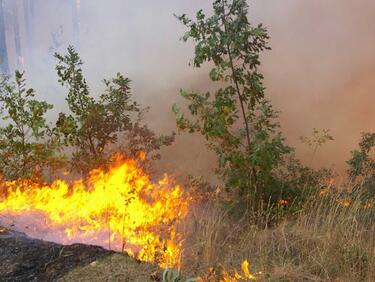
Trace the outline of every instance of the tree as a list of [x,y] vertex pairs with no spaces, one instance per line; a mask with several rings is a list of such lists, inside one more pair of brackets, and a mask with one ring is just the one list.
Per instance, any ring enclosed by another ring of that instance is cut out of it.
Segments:
[[24,0],[22,1],[23,7],[23,15],[25,22],[26,43],[25,53],[26,51],[27,53],[27,59],[30,66],[32,63],[33,56],[32,55],[32,51],[34,47],[34,11],[35,1],[31,0]]
[[359,143],[359,151],[358,149],[351,152],[352,156],[350,160],[346,162],[350,165],[348,172],[349,176],[354,183],[356,188],[363,189],[363,194],[367,197],[375,197],[375,158],[370,154],[373,154],[375,146],[375,133],[363,133],[361,139]]
[[3,4],[3,0],[0,0],[0,74],[5,73],[3,74],[7,74],[9,70],[8,59],[8,55],[6,43],[6,34],[5,25]]
[[198,68],[208,61],[212,67],[209,75],[210,79],[221,87],[213,93],[204,93],[181,91],[181,95],[188,100],[189,104],[190,117],[186,117],[175,104],[173,108],[179,128],[191,132],[198,132],[206,138],[208,147],[218,155],[218,173],[223,178],[228,189],[235,189],[239,194],[241,198],[252,199],[255,204],[270,197],[266,190],[273,178],[272,171],[282,161],[282,156],[291,150],[284,145],[282,135],[277,132],[278,124],[274,120],[277,116],[270,103],[264,96],[263,76],[259,71],[260,61],[259,56],[261,51],[269,49],[267,31],[261,24],[254,26],[250,24],[247,17],[248,11],[248,6],[245,0],[216,0],[213,4],[213,15],[208,18],[202,10],[197,12],[195,21],[191,20],[185,14],[177,17],[188,29],[182,39],[186,41],[191,38],[195,43],[194,66]]
[[106,165],[115,152],[121,152],[125,155],[135,157],[142,151],[147,158],[158,157],[157,151],[164,145],[170,145],[174,139],[174,135],[168,136],[158,136],[146,126],[141,123],[143,115],[147,110],[132,100],[130,84],[131,80],[118,73],[114,78],[104,81],[107,90],[96,100],[92,97],[87,83],[83,75],[82,67],[83,63],[75,49],[70,46],[66,55],[54,54],[59,61],[56,68],[60,83],[68,88],[68,94],[66,99],[71,114],[60,113],[56,125],[55,132],[62,137],[65,145],[74,148],[72,163],[74,168],[85,175],[91,168]]
[[15,4],[13,8],[12,16],[13,22],[14,39],[15,45],[15,50],[17,57],[17,67],[20,68],[24,68],[23,64],[24,62],[24,58],[22,50],[21,40],[20,27],[19,13],[18,11],[19,9],[17,4]]
[[309,166],[313,165],[312,164],[318,149],[328,142],[334,140],[328,129],[324,129],[320,130],[313,128],[313,130],[311,134],[311,136],[302,136],[300,137],[300,141],[304,144],[308,145],[311,149],[312,147],[312,152],[310,161]]
[[7,123],[0,128],[0,167],[1,173],[6,179],[29,178],[41,176],[44,168],[52,164],[54,155],[54,151],[57,147],[50,134],[50,128],[46,122],[45,115],[48,110],[52,109],[52,105],[42,101],[35,100],[35,93],[33,89],[26,89],[24,75],[23,73],[16,71],[15,76],[15,83],[11,83],[6,76],[0,82],[0,98],[2,119]]

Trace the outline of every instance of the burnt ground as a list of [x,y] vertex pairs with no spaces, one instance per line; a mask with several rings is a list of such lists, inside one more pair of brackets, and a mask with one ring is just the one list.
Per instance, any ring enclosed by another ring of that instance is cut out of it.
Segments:
[[76,244],[65,246],[50,242],[28,238],[25,234],[9,230],[0,226],[0,282],[15,282],[20,281],[24,282],[33,281],[55,281],[76,267],[84,266],[89,264],[96,260],[113,254],[112,252],[99,247],[80,244]]

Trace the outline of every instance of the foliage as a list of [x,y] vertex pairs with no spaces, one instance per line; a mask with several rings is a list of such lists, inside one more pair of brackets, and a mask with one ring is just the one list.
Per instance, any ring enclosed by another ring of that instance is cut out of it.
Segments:
[[316,198],[323,190],[328,188],[333,191],[335,188],[333,184],[334,172],[330,169],[324,168],[314,169],[301,163],[292,153],[284,161],[283,166],[280,166],[275,173],[278,175],[277,180],[271,188],[273,191],[272,195],[273,199],[271,202],[284,203],[283,212],[287,210],[287,214],[298,212],[304,207],[306,203]]
[[310,137],[302,136],[300,138],[301,142],[305,144],[306,144],[313,149],[313,150],[310,162],[310,167],[311,165],[318,149],[319,148],[329,141],[335,140],[334,139],[328,129],[319,130],[315,128],[314,128]]
[[224,179],[226,188],[235,192],[243,199],[249,200],[250,196],[256,203],[269,198],[268,184],[273,181],[273,171],[280,163],[284,155],[290,152],[290,148],[284,145],[284,139],[278,131],[279,124],[274,121],[278,114],[264,96],[263,76],[259,71],[260,62],[259,58],[260,52],[269,48],[267,42],[269,38],[267,31],[261,24],[254,26],[250,24],[247,17],[248,11],[248,6],[245,0],[216,0],[213,4],[213,15],[208,18],[201,9],[196,15],[196,21],[192,21],[185,14],[177,17],[186,26],[188,30],[183,37],[184,42],[191,38],[195,43],[195,49],[194,66],[199,68],[205,63],[209,62],[212,67],[209,75],[211,80],[222,86],[213,93],[204,93],[181,91],[181,95],[189,102],[190,117],[186,117],[176,105],[173,106],[179,128],[191,132],[198,132],[206,138],[208,148],[216,153],[218,161],[218,174]]
[[184,279],[181,275],[179,271],[174,269],[168,269],[168,268],[163,271],[162,280],[164,282],[194,282],[198,281],[198,280],[194,278]]
[[52,109],[52,105],[35,99],[35,91],[31,88],[26,88],[24,73],[15,71],[15,83],[10,82],[9,77],[4,77],[0,82],[0,98],[2,119],[6,123],[0,127],[0,169],[2,174],[6,179],[27,178],[41,176],[44,167],[51,166],[57,161],[54,158],[54,150],[58,149],[58,144],[51,137],[51,131],[45,119],[45,115],[48,110]]
[[312,155],[309,165],[305,165],[292,154],[285,155],[282,162],[274,171],[276,176],[269,184],[270,198],[268,207],[262,211],[259,211],[264,213],[262,214],[257,213],[256,217],[267,217],[266,224],[274,223],[287,216],[300,212],[306,205],[309,201],[313,200],[328,189],[334,191],[333,181],[335,176],[333,171],[327,168],[313,169],[311,165],[317,150],[327,142],[333,139],[328,130],[319,130],[314,128],[310,137],[300,137],[301,141],[313,149]]
[[132,100],[130,84],[131,80],[118,73],[114,78],[104,81],[107,90],[96,100],[92,97],[86,80],[83,75],[82,66],[83,62],[73,47],[69,47],[66,55],[54,54],[59,61],[56,68],[60,84],[68,87],[68,94],[66,99],[71,114],[60,113],[55,130],[64,141],[65,145],[75,148],[72,159],[73,168],[83,173],[87,173],[91,168],[103,165],[107,163],[114,151],[121,151],[125,154],[133,157],[142,152],[151,157],[159,157],[156,152],[164,145],[169,145],[174,141],[174,136],[158,136],[145,125],[141,123],[143,115],[147,110]]
[[347,162],[350,167],[349,168],[348,173],[352,181],[354,182],[357,189],[364,189],[366,197],[375,197],[375,157],[371,155],[375,146],[375,133],[363,133],[361,140],[359,143],[359,151],[358,149],[351,152],[352,156],[350,160]]
[[333,140],[334,140],[328,129],[319,130],[315,128],[314,127],[312,133],[310,137],[302,136],[300,138],[301,142],[308,145],[309,147],[313,147],[315,151],[315,148],[320,147],[328,141]]

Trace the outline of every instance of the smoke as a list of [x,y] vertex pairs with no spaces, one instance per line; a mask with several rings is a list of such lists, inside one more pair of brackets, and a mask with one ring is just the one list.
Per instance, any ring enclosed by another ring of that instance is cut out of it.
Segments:
[[[351,0],[285,0],[281,1],[267,0],[250,1],[250,18],[253,23],[261,22],[268,27],[271,37],[270,44],[273,50],[263,53],[263,70],[268,97],[272,100],[276,108],[281,111],[280,122],[288,143],[297,148],[297,155],[305,160],[311,159],[311,151],[299,143],[298,136],[309,134],[314,127],[330,129],[335,140],[321,149],[314,160],[314,166],[335,166],[339,171],[343,171],[351,149],[355,148],[361,132],[375,130],[371,115],[373,111],[375,82],[375,58],[372,54],[375,38],[375,2],[370,0],[355,1]],[[79,12],[80,26],[79,51],[85,63],[85,72],[92,90],[99,95],[104,86],[99,82],[104,78],[112,77],[118,70],[132,79],[134,98],[141,103],[151,107],[147,120],[152,128],[162,133],[168,133],[175,129],[174,117],[170,110],[173,103],[183,103],[178,94],[180,88],[206,91],[211,86],[205,69],[192,69],[187,65],[193,54],[193,44],[179,41],[184,29],[173,16],[174,13],[192,15],[199,9],[210,10],[211,0],[172,1],[128,0],[81,0]],[[53,72],[55,62],[48,51],[52,41],[52,34],[59,35],[60,25],[64,27],[62,34],[62,42],[57,51],[62,52],[67,45],[73,43],[71,16],[66,1],[53,0],[49,1],[34,0],[37,15],[34,43],[32,47],[33,64],[29,69],[30,80],[42,98],[57,105],[54,115],[64,108],[64,89],[57,86],[57,79]],[[212,175],[215,161],[203,145],[204,141],[199,136],[178,135],[176,144],[163,151],[163,168],[181,172]]]
[[350,151],[356,147],[362,131],[375,131],[373,110],[375,82],[372,78],[375,73],[375,58],[372,54],[372,48],[375,42],[375,20],[375,1],[360,1],[342,0],[332,1],[299,1],[295,0],[281,1],[265,1],[255,1],[253,12],[253,18],[261,21],[268,25],[272,39],[271,44],[273,50],[264,55],[264,72],[266,79],[267,93],[273,100],[278,109],[282,111],[281,118],[282,128],[290,143],[296,146],[300,157],[304,159],[311,158],[311,152],[299,144],[297,136],[308,135],[313,127],[330,129],[335,140],[321,149],[314,162],[315,166],[328,166],[333,164],[340,172],[346,168],[345,162],[350,156]]

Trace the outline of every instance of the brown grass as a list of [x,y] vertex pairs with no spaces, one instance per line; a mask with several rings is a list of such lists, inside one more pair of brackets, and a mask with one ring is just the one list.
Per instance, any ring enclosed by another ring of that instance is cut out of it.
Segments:
[[161,277],[160,271],[157,266],[147,264],[138,262],[126,255],[116,254],[90,264],[84,267],[75,269],[57,282],[101,282],[124,281],[147,282],[155,281],[154,277]]
[[202,275],[210,266],[217,267],[222,264],[227,270],[239,267],[243,259],[249,259],[253,273],[262,272],[257,278],[262,281],[375,281],[375,240],[374,211],[370,209],[364,209],[360,199],[353,200],[348,207],[344,207],[338,196],[325,196],[310,203],[299,213],[273,227],[259,228],[253,224],[242,221],[233,224],[229,216],[214,204],[210,203],[193,209],[189,220],[184,227],[186,238],[183,265],[184,276]]

